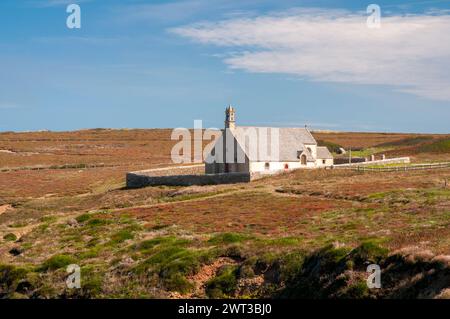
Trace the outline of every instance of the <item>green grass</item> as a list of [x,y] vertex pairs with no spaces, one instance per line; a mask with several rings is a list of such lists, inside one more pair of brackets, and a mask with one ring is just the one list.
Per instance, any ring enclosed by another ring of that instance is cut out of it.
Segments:
[[21,280],[25,279],[30,270],[25,268],[12,265],[6,265],[0,264],[0,292],[5,293],[10,291],[13,292],[16,290],[17,285]]
[[248,235],[236,233],[220,233],[222,234],[217,234],[211,237],[208,241],[209,243],[217,245],[218,244],[227,244],[243,242],[243,241],[250,240],[252,237]]
[[57,222],[57,217],[55,216],[43,216],[41,219],[40,217],[40,221],[44,223],[50,224],[55,222],[56,220]]
[[174,236],[169,236],[165,237],[159,237],[148,240],[143,241],[135,246],[136,249],[145,253],[146,251],[150,251],[157,246],[163,245],[170,246],[185,246],[192,242],[191,241],[186,239],[181,239]]
[[217,276],[207,282],[206,287],[206,294],[211,298],[224,298],[228,297],[234,293],[237,288],[237,266],[226,266],[220,270]]
[[446,139],[441,139],[432,143],[423,145],[417,148],[419,152],[442,153],[450,153],[450,138],[444,138]]
[[88,220],[87,225],[91,227],[98,227],[106,225],[111,224],[111,222],[110,220],[95,218],[93,219]]
[[361,263],[369,261],[371,262],[378,263],[383,259],[387,257],[388,253],[388,249],[379,246],[377,242],[373,241],[365,241],[358,247],[353,250],[350,254],[355,261]]
[[385,164],[381,164],[367,165],[363,165],[360,167],[367,168],[379,168],[404,167],[408,167],[414,165],[411,163],[387,163]]
[[91,215],[89,214],[83,214],[76,217],[76,221],[79,223],[84,223],[90,219],[91,217]]
[[257,242],[264,246],[294,246],[298,245],[303,241],[299,238],[295,237],[280,237],[282,238],[264,239],[257,239],[256,242]]
[[75,264],[76,260],[73,256],[64,254],[58,254],[51,257],[44,262],[38,270],[41,271],[55,270],[66,267],[67,266],[71,264]]
[[128,229],[123,229],[125,230],[121,230],[111,236],[111,239],[110,244],[118,244],[123,242],[134,238],[134,235],[132,231]]
[[377,147],[387,147],[408,146],[412,146],[417,145],[431,140],[434,138],[431,136],[415,136],[417,137],[412,137],[406,138],[396,141],[389,142],[378,144]]
[[17,240],[17,236],[16,235],[12,233],[9,233],[5,235],[4,234],[3,239],[6,241],[15,241]]
[[144,241],[132,247],[132,250],[140,253],[145,259],[135,266],[132,272],[138,275],[146,274],[148,276],[152,274],[157,275],[162,286],[169,290],[178,291],[184,293],[192,289],[192,285],[186,278],[187,275],[193,274],[199,270],[201,265],[212,261],[218,254],[217,250],[209,248],[189,248],[188,246],[193,241],[171,236],[159,237]]
[[[368,157],[374,154],[379,153],[380,153],[391,150],[393,148],[391,147],[373,147],[369,148],[360,150],[351,151],[351,156],[354,157]],[[349,154],[350,154],[350,152],[346,153]]]

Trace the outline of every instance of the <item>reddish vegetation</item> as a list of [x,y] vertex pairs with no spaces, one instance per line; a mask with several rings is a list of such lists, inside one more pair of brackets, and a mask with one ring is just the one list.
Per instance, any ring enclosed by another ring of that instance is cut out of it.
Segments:
[[158,221],[163,224],[175,224],[187,229],[200,232],[245,231],[262,234],[279,235],[295,234],[299,224],[323,211],[352,206],[349,202],[305,197],[276,196],[265,193],[240,193],[203,200],[161,205],[148,208],[127,210],[127,213],[131,213],[138,218],[147,220],[151,222]]

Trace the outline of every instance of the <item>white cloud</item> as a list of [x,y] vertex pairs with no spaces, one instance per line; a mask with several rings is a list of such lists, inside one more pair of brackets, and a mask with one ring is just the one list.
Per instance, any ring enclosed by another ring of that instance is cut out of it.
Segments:
[[251,18],[241,18],[195,24],[172,29],[170,31],[198,42],[231,48],[223,61],[233,69],[239,69],[251,72],[280,73],[291,74],[315,81],[324,81],[363,84],[387,85],[400,91],[432,99],[450,101],[450,42],[447,37],[450,32],[450,15],[436,15],[436,12],[426,14],[382,17],[380,29],[371,29],[366,26],[366,15],[339,10],[300,9],[278,14],[273,14]]

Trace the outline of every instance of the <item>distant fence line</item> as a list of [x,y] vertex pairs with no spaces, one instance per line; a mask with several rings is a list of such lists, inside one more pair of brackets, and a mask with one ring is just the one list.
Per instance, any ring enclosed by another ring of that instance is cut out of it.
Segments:
[[356,171],[360,171],[365,172],[365,171],[388,172],[402,171],[425,170],[432,169],[449,168],[450,166],[450,162],[444,162],[446,163],[441,163],[419,164],[415,164],[406,166],[382,167],[378,167],[354,166],[340,167],[340,169],[348,169]]
[[332,168],[346,168],[351,167],[353,168],[357,166],[364,166],[390,164],[409,164],[410,162],[410,158],[408,157],[399,157],[397,158],[393,158],[377,160],[360,162],[356,163],[335,164]]

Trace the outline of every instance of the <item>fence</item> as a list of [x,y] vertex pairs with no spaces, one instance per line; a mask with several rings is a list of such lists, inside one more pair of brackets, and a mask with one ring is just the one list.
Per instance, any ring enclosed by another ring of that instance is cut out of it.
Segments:
[[358,166],[370,166],[374,165],[393,164],[409,164],[410,162],[410,158],[408,157],[399,157],[397,158],[393,158],[378,160],[361,162],[356,164],[355,163],[349,164],[351,163],[333,165],[333,168],[354,168]]
[[342,169],[348,169],[365,172],[366,171],[386,172],[405,171],[420,170],[435,169],[446,168],[450,168],[450,162],[446,162],[445,163],[441,163],[419,164],[414,164],[406,166],[380,167],[353,166],[342,167]]

